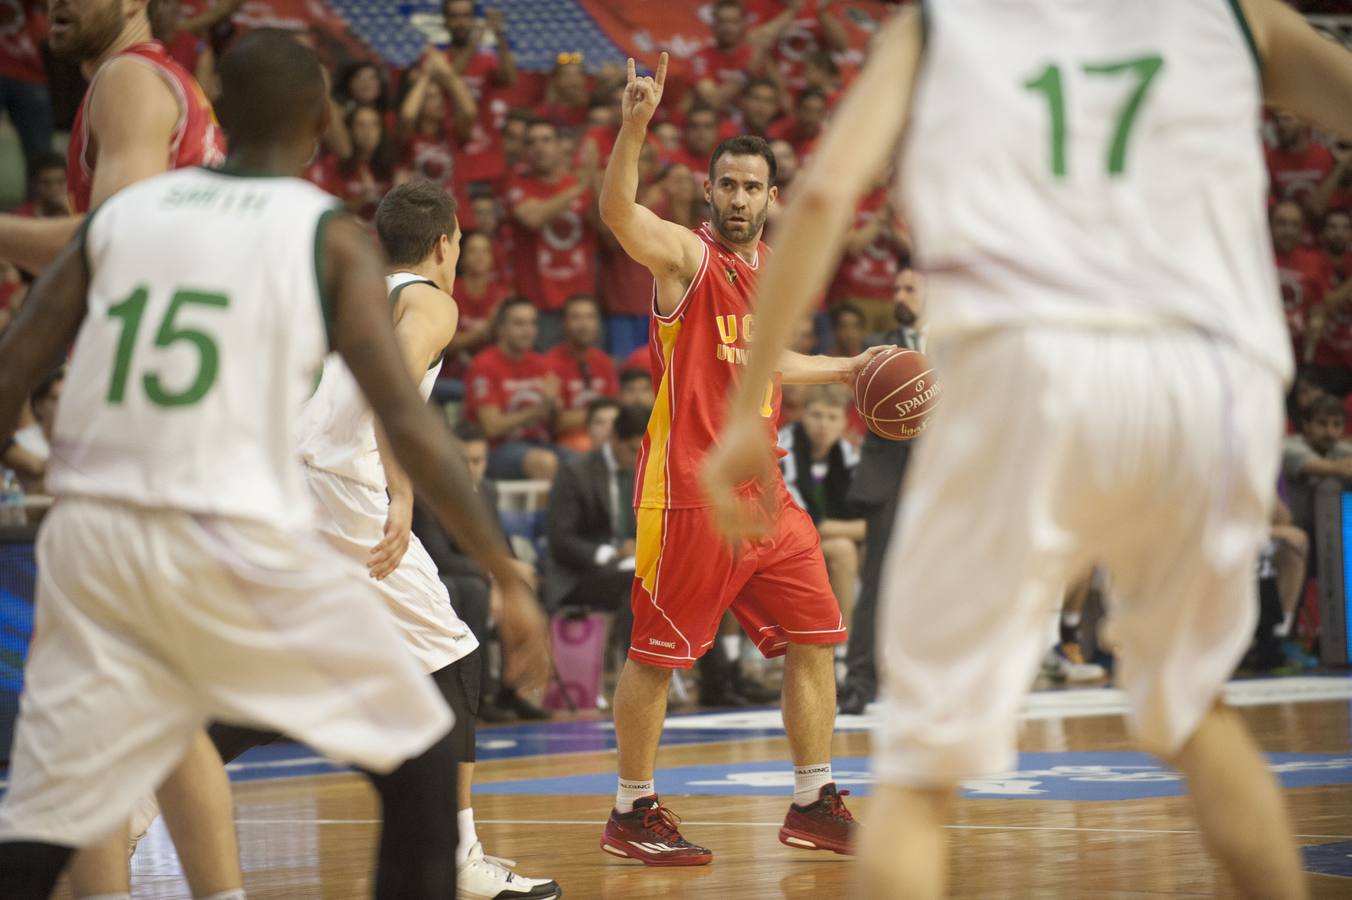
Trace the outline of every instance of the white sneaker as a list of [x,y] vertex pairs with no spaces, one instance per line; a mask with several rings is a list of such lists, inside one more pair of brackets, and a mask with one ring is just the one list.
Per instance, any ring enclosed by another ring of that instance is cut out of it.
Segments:
[[562,896],[562,891],[553,880],[528,878],[511,871],[515,861],[488,856],[484,854],[481,842],[476,842],[465,862],[457,868],[457,900],[553,900]]
[[1075,661],[1058,652],[1058,648],[1052,648],[1044,658],[1042,667],[1045,675],[1052,680],[1058,682],[1079,683],[1099,681],[1107,678],[1107,672],[1105,668],[1097,664]]

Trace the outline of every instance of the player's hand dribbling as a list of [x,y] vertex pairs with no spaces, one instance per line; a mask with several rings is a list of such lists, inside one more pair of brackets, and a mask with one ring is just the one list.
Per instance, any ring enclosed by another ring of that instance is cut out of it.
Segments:
[[635,62],[631,56],[627,63],[627,84],[622,100],[622,121],[646,128],[660,102],[663,92],[669,58],[667,52],[662,52],[659,57],[655,77],[637,76]]
[[502,608],[496,624],[503,642],[504,661],[503,678],[509,685],[520,690],[531,690],[544,686],[551,669],[550,650],[547,632],[547,620],[540,608],[533,592],[524,581],[514,575],[498,579],[502,600]]
[[[719,442],[707,458],[702,471],[703,486],[713,509],[713,518],[719,530],[728,541],[735,542],[758,538],[768,534],[774,523],[778,501],[775,489],[776,462],[762,420],[758,417],[747,417],[728,421]],[[756,483],[757,489],[751,497],[741,488],[751,481]]]

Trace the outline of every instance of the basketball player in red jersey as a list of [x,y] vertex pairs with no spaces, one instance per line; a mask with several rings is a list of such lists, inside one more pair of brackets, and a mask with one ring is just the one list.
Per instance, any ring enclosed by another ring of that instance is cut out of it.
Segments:
[[224,159],[224,143],[210,104],[195,80],[171,58],[163,44],[152,38],[147,8],[157,0],[51,0],[49,43],[56,57],[78,62],[90,83],[75,120],[68,155],[68,180],[73,216],[38,221],[0,215],[0,256],[32,272],[40,271],[74,235],[84,214],[123,187],[173,168],[218,163]]
[[[639,157],[647,126],[662,96],[668,54],[662,53],[655,78],[638,78],[630,59],[621,128],[605,174],[599,211],[627,253],[653,273],[655,284],[650,350],[658,383],[657,399],[637,464],[635,497],[638,526],[632,643],[613,703],[619,754],[619,791],[600,845],[606,852],[657,866],[708,864],[712,852],[683,839],[654,790],[653,777],[672,669],[689,668],[714,643],[720,618],[730,609],[766,657],[787,654],[782,711],[795,765],[795,792],[779,839],[789,846],[849,853],[855,824],[831,778],[830,750],[835,704],[833,647],[846,639],[846,629],[829,583],[817,535],[808,516],[791,501],[781,480],[759,499],[776,521],[770,537],[733,547],[719,537],[698,480],[701,464],[712,447],[756,326],[751,304],[761,259],[768,251],[760,239],[769,206],[776,197],[774,156],[761,138],[731,138],[715,149],[704,191],[712,219],[694,231],[664,220],[636,202]],[[760,414],[773,441],[782,383],[845,383],[873,352],[849,359],[784,354],[776,377],[765,385]]]

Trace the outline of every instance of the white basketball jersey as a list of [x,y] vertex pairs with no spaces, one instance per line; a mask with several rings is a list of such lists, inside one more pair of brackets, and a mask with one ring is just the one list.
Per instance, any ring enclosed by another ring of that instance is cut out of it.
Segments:
[[900,170],[902,202],[915,233],[918,264],[929,276],[929,333],[933,339],[1021,324],[1147,329],[1182,325],[1234,344],[1285,378],[1292,366],[1272,260],[1266,218],[1267,177],[1258,137],[1261,97],[1255,47],[1234,0],[943,0],[926,5],[926,37]]
[[295,412],[311,389],[327,345],[318,269],[323,223],[337,201],[303,179],[278,177],[249,177],[200,169],[183,169],[143,181],[115,195],[86,220],[85,250],[90,272],[87,313],[79,331],[55,425],[49,484],[55,494],[109,498],[141,505],[247,518],[289,527],[307,524],[311,507],[296,458]]
[[[301,453],[306,465],[351,479],[380,490],[386,489],[387,482],[376,444],[374,415],[350,370],[337,354],[330,354],[324,361],[322,374],[318,387],[302,408],[299,424]],[[411,283],[433,283],[420,275],[400,271],[386,277],[392,309],[400,292]],[[419,393],[425,401],[429,398],[440,368],[440,357],[424,374],[419,384]]]

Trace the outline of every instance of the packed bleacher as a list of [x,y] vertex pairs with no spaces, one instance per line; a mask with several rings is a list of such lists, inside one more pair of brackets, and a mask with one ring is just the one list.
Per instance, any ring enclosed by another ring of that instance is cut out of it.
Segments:
[[[557,608],[624,612],[633,564],[633,518],[612,502],[609,521],[599,521],[591,493],[632,488],[633,445],[655,393],[647,339],[653,280],[610,236],[596,211],[600,182],[618,127],[625,53],[597,34],[606,16],[623,16],[625,3],[564,0],[447,1],[434,11],[421,4],[330,2],[323,27],[292,15],[296,4],[263,0],[163,0],[155,5],[155,34],[212,95],[215,59],[240,32],[262,24],[293,28],[327,63],[331,84],[330,127],[305,175],[368,223],[386,190],[412,179],[430,179],[456,198],[462,237],[455,296],[461,316],[434,395],[477,453],[526,567],[546,581],[542,594]],[[887,3],[820,0],[716,0],[697,6],[707,30],[704,46],[684,48],[640,161],[639,201],[664,218],[694,227],[705,218],[704,182],[711,153],[720,140],[744,132],[767,138],[776,157],[781,205],[868,47],[857,36],[886,11]],[[1352,150],[1277,110],[1262,123],[1270,174],[1273,253],[1300,378],[1292,397],[1290,432],[1307,453],[1288,457],[1288,485],[1327,471],[1317,462],[1352,453],[1326,430],[1336,406],[1352,399]],[[847,396],[825,389],[786,389],[781,424],[789,486],[819,524],[835,590],[847,615],[871,577],[865,523],[881,508],[850,490],[867,431]],[[840,267],[815,316],[801,324],[796,350],[846,356],[919,325],[907,227],[884,174],[858,209]],[[0,92],[24,152],[30,195],[14,212],[39,217],[66,215],[66,158],[55,152],[86,83],[45,53],[43,3],[16,0],[19,19],[0,39]],[[52,379],[33,400],[25,425],[6,446],[3,465],[16,471],[28,494],[41,494],[47,429],[61,384]],[[1273,564],[1282,569],[1285,608],[1303,595],[1309,524],[1299,501],[1274,530]],[[741,674],[733,640],[701,670],[700,698],[710,703],[755,700],[760,687]],[[492,621],[492,585],[450,544],[438,563],[477,612],[461,613],[470,623]],[[0,329],[21,305],[30,275],[0,260]],[[1336,18],[1351,13],[1346,2],[1293,3],[1309,14]],[[522,698],[504,697],[488,715],[536,714]],[[424,520],[424,543],[446,544],[433,521]],[[773,210],[766,241],[775,242]]]

